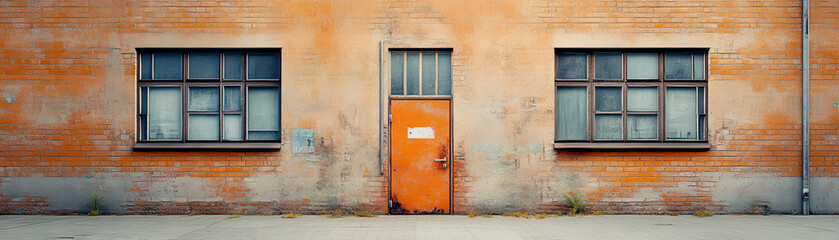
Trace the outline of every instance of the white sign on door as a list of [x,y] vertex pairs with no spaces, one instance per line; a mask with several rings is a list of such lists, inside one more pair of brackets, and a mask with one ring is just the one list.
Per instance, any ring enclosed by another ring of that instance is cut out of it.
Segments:
[[409,127],[408,130],[408,139],[434,139],[434,130],[430,127],[412,127],[414,128]]

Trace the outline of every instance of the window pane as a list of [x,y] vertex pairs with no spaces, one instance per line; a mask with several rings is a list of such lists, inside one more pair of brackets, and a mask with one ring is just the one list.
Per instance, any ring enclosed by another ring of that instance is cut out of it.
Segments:
[[594,53],[595,59],[595,79],[622,79],[621,53]]
[[618,140],[622,139],[622,115],[618,114],[597,114],[595,116],[595,120],[594,139],[601,140],[614,139]]
[[699,122],[698,126],[699,128],[698,133],[699,140],[706,140],[705,137],[705,131],[707,122],[706,117],[708,116],[700,116],[699,118]]
[[687,53],[667,53],[665,57],[665,75],[666,79],[691,79],[692,71],[692,65],[691,54]]
[[621,87],[595,87],[595,111],[621,111],[622,109]]
[[253,140],[279,140],[278,132],[279,130],[279,92],[277,87],[248,87],[248,102],[247,106],[248,116],[248,139]]
[[224,114],[224,140],[242,140],[242,126],[243,126],[242,122],[241,115],[237,114]]
[[627,53],[627,79],[658,79],[658,54],[654,53]]
[[241,90],[239,86],[227,86],[223,88],[225,89],[224,96],[224,111],[241,111]]
[[557,79],[587,79],[587,55],[584,53],[561,53],[557,55]]
[[447,53],[446,54],[440,53],[438,56],[438,95],[451,95],[451,55]]
[[391,53],[391,95],[404,95],[403,77],[404,71],[403,73],[404,63],[404,53],[400,52]]
[[704,79],[704,68],[705,70],[704,63],[705,63],[704,58],[704,54],[700,53],[695,53],[697,54],[693,54],[693,79],[700,80]]
[[435,53],[422,53],[422,95],[436,95],[436,64]]
[[225,58],[224,75],[226,79],[237,80],[242,78],[241,74],[242,74],[242,53],[224,53]]
[[154,67],[153,71],[154,79],[163,79],[167,80],[182,79],[182,53],[154,53]]
[[196,79],[219,79],[219,71],[220,61],[218,53],[189,53],[189,78]]
[[701,114],[705,113],[705,102],[704,98],[705,96],[705,92],[704,87],[698,87],[697,98],[698,98],[697,102],[698,106],[698,113]]
[[657,87],[628,87],[627,106],[627,110],[632,111],[658,111],[658,91]]
[[189,104],[188,111],[219,111],[219,87],[189,87]]
[[148,97],[148,87],[140,87],[140,95],[139,99],[140,103],[139,120],[139,124],[138,135],[140,136],[140,140],[148,140],[147,135],[147,123],[148,115],[147,117],[148,109],[147,99]]
[[271,53],[252,53],[248,55],[248,79],[279,79],[279,54]]
[[407,56],[407,87],[406,92],[407,90],[407,95],[419,95],[419,53],[408,53]]
[[666,135],[667,139],[694,140],[698,139],[697,126],[697,103],[696,88],[690,87],[666,87],[666,123]]
[[140,140],[148,140],[146,128],[147,124],[147,116],[143,115],[141,116],[140,117],[140,126],[139,130]]
[[141,87],[140,100],[141,101],[140,106],[141,104],[140,114],[146,114],[148,111],[147,101],[148,95],[148,87]]
[[142,53],[144,54],[140,54],[140,62],[141,60],[140,67],[141,73],[140,78],[143,79],[152,79],[152,54],[148,53]]
[[628,115],[627,118],[628,135],[628,139],[634,139],[638,140],[649,139],[657,139],[657,115]]
[[189,127],[188,140],[219,140],[219,116],[215,114],[190,114],[188,119],[189,123]]
[[149,87],[149,94],[148,118],[149,124],[149,140],[181,140],[181,119],[182,115],[181,100],[181,91],[180,87]]
[[248,131],[248,140],[279,140],[279,135],[277,131]]
[[558,140],[587,140],[587,126],[587,92],[586,87],[557,87],[556,99],[557,112],[556,135]]

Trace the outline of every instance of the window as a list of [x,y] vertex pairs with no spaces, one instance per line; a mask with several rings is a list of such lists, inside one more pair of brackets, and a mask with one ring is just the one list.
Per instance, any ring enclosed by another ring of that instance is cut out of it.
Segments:
[[707,149],[707,101],[707,49],[633,49],[627,50],[605,49],[558,49],[556,53],[556,148],[679,148]]
[[200,49],[168,50],[139,50],[138,93],[138,142],[169,142],[182,143],[201,142],[205,143],[268,142],[280,142],[280,50],[216,50]]
[[415,51],[391,51],[391,96],[430,95],[451,95],[451,52]]

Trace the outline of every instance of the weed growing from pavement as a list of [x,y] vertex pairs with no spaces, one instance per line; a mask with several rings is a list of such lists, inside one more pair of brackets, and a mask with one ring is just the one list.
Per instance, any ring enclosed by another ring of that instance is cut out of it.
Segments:
[[513,217],[519,217],[528,219],[532,217],[530,214],[523,212],[506,212],[502,214],[502,216]]
[[705,210],[701,211],[697,211],[692,215],[699,217],[709,217],[714,215],[714,212],[709,210]]
[[99,194],[95,192],[90,194],[90,197],[87,203],[87,205],[91,207],[91,209],[88,213],[88,216],[96,216],[101,215],[104,213],[102,209],[103,207],[107,205],[107,203],[102,203],[102,198],[105,194]]
[[336,210],[336,211],[331,212],[325,215],[324,216],[324,217],[331,218],[341,218],[349,215],[344,211],[340,210]]
[[353,214],[354,216],[359,217],[377,217],[377,215],[376,215],[370,211],[366,210],[362,210],[358,211],[355,211]]
[[291,213],[287,213],[283,215],[282,214],[282,218],[296,218],[301,216],[303,215],[299,213],[289,212]]
[[587,207],[592,204],[586,202],[588,201],[584,199],[580,193],[573,192],[569,193],[564,193],[563,195],[566,199],[570,209],[566,215],[573,216],[580,214],[585,214],[587,211]]

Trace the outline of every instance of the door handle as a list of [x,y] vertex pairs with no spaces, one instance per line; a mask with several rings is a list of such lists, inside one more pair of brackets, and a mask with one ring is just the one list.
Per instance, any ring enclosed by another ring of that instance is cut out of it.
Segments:
[[447,157],[442,158],[444,159],[434,159],[435,162],[443,162],[443,168],[446,168],[447,166]]

